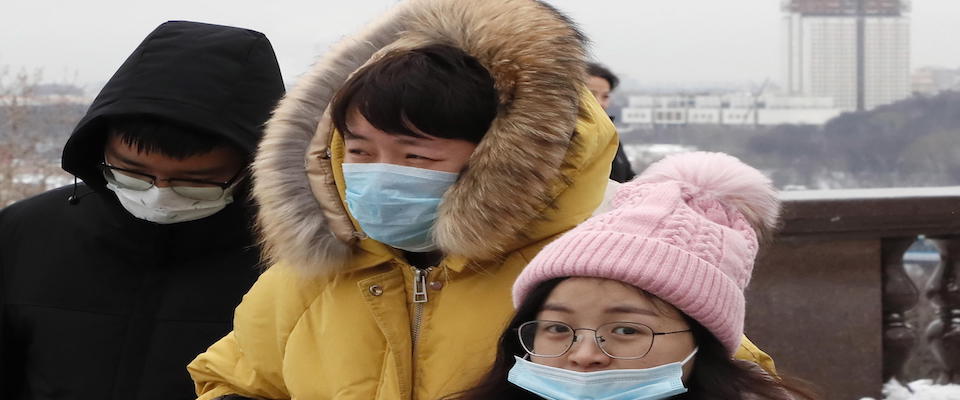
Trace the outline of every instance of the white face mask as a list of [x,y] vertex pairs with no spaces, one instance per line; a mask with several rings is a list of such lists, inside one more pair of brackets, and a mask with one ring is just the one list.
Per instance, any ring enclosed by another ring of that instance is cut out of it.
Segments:
[[[161,224],[170,224],[201,219],[212,215],[220,211],[233,201],[232,194],[235,185],[226,189],[223,196],[215,200],[199,200],[187,198],[178,194],[169,188],[152,187],[148,190],[140,191],[118,187],[108,182],[107,188],[113,191],[124,208],[134,216],[140,219]],[[201,191],[204,188],[196,188]]]
[[508,381],[545,399],[560,400],[592,399],[597,400],[646,400],[665,399],[687,391],[682,382],[683,366],[696,354],[697,348],[683,360],[647,369],[618,369],[589,372],[580,372],[538,364],[516,357],[516,362],[508,375]]

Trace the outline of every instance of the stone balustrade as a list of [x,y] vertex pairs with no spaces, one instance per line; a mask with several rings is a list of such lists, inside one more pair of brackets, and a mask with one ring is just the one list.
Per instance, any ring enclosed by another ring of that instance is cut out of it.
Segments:
[[[747,293],[747,336],[773,356],[780,371],[814,382],[828,399],[858,399],[865,396],[879,398],[882,384],[892,377],[904,377],[904,366],[913,355],[928,352],[935,363],[931,377],[941,383],[960,383],[960,187],[784,192],[783,224],[778,234],[762,251]],[[941,261],[925,286],[918,289],[904,269],[903,254],[919,237],[933,239],[939,249]],[[914,326],[907,317],[919,303],[933,307],[931,321],[927,326]]]

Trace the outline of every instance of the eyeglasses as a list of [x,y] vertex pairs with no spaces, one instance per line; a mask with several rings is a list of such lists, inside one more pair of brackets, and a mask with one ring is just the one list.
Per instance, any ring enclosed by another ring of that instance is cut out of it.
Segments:
[[648,326],[640,323],[628,322],[613,322],[602,325],[595,329],[585,328],[574,328],[564,322],[541,320],[536,320],[523,323],[517,330],[521,344],[527,353],[533,356],[542,357],[560,357],[569,351],[575,342],[582,341],[582,335],[577,335],[577,331],[585,330],[594,332],[594,338],[601,351],[609,357],[617,359],[638,359],[644,357],[651,349],[656,336],[666,335],[691,331],[690,329],[667,332],[656,332]]
[[159,179],[155,176],[136,171],[110,165],[104,162],[98,166],[104,177],[108,182],[121,188],[139,191],[145,191],[155,186],[157,181],[164,181],[169,183],[172,190],[176,193],[184,197],[196,200],[216,200],[222,197],[227,189],[243,176],[244,169],[238,172],[226,182],[218,182],[179,178]]

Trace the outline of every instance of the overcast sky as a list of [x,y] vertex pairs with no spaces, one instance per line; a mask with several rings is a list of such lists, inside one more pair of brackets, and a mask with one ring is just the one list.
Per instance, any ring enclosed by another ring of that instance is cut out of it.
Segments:
[[[264,32],[274,45],[285,80],[292,83],[334,41],[353,32],[391,6],[396,0],[315,0],[309,1],[169,0],[161,1],[105,0],[62,1],[44,0],[4,0],[0,10],[0,65],[16,70],[42,68],[47,81],[68,81],[91,87],[107,80],[143,37],[164,20],[183,19],[245,27]],[[758,82],[779,77],[780,0],[548,0],[578,22],[594,43],[591,54],[631,82],[645,86],[677,85],[688,86],[727,82]],[[912,7],[912,67],[932,65],[960,68],[960,51],[956,51],[956,38],[960,38],[960,0],[914,0]]]

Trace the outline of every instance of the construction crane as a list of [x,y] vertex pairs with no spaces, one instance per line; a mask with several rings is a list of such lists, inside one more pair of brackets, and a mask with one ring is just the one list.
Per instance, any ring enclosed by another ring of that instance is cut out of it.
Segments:
[[768,86],[770,82],[770,78],[766,78],[760,86],[760,87],[755,90],[751,91],[752,100],[751,105],[748,111],[747,116],[752,114],[753,124],[756,130],[759,126],[759,121],[758,117],[759,111],[759,99],[762,95]]

